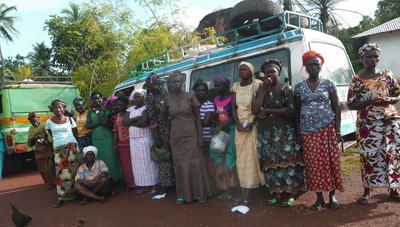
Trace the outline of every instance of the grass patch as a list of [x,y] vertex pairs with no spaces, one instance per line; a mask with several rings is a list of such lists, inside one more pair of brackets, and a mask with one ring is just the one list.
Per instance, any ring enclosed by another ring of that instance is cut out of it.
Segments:
[[346,152],[342,152],[341,155],[342,157],[349,156],[356,154],[357,154],[359,153],[357,148],[355,147],[354,147],[347,149]]
[[344,159],[342,159],[341,164],[341,171],[342,175],[347,175],[360,173],[360,159],[358,155],[352,155],[354,156],[349,156]]

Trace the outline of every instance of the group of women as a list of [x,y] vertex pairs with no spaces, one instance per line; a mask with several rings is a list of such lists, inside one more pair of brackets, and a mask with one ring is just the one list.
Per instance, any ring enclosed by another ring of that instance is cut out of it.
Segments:
[[[64,199],[74,198],[73,180],[82,157],[80,150],[93,144],[98,150],[96,158],[105,162],[109,170],[109,178],[115,182],[123,182],[137,194],[148,193],[152,196],[165,193],[171,186],[176,186],[176,205],[196,201],[205,203],[209,197],[216,194],[218,199],[224,201],[236,198],[233,204],[248,206],[251,202],[249,190],[265,185],[271,195],[267,201],[268,206],[281,202],[281,207],[289,207],[293,205],[295,194],[306,190],[316,192],[317,198],[311,208],[316,211],[326,206],[322,192],[329,192],[329,207],[334,210],[340,207],[334,191],[344,191],[340,170],[339,144],[342,140],[340,131],[341,119],[339,100],[334,81],[321,77],[320,73],[324,62],[323,56],[315,51],[307,51],[302,60],[309,77],[295,86],[294,91],[290,86],[279,83],[282,66],[278,59],[268,59],[260,66],[265,78],[263,82],[254,78],[254,65],[241,61],[238,70],[241,81],[231,85],[229,79],[218,75],[213,82],[217,97],[208,101],[208,84],[200,80],[196,80],[192,88],[195,94],[182,91],[183,74],[176,70],[168,77],[168,91],[161,87],[165,80],[152,73],[146,80],[145,89],[135,89],[128,98],[123,95],[108,98],[107,105],[103,105],[103,96],[98,92],[91,93],[88,111],[83,99],[78,97],[73,101],[78,114],[76,121],[65,113],[67,105],[61,100],[54,100],[51,105],[55,116],[47,121],[45,127],[53,140],[56,183],[59,200],[55,206],[61,205]],[[391,188],[390,196],[400,201],[400,195],[395,188],[400,188],[399,117],[393,104],[399,101],[400,87],[390,71],[375,69],[381,52],[376,44],[365,44],[359,51],[365,70],[351,81],[347,101],[349,109],[358,110],[357,127],[357,140],[362,162],[362,179],[365,189],[364,193],[357,201],[361,204],[366,204],[370,195],[370,188],[381,187]],[[223,153],[210,149],[211,138],[222,131],[229,135],[230,140]],[[156,160],[150,153],[162,152],[164,157]],[[236,187],[241,188],[239,196],[234,196]],[[129,101],[133,104],[128,109]],[[35,115],[29,117],[34,120]]]

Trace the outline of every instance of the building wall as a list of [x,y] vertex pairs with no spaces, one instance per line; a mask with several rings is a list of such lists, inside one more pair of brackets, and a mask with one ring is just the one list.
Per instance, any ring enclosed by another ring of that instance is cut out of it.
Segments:
[[380,61],[378,65],[378,69],[388,69],[392,71],[397,80],[400,80],[400,30],[389,33],[384,33],[370,36],[367,40],[371,43],[375,43],[379,45],[381,49]]

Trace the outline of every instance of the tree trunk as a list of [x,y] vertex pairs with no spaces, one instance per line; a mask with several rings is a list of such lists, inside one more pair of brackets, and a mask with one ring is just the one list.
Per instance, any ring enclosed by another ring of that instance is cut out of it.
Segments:
[[4,75],[5,65],[3,55],[2,56],[1,43],[0,46],[0,52],[1,60],[2,68],[0,76],[0,78]]

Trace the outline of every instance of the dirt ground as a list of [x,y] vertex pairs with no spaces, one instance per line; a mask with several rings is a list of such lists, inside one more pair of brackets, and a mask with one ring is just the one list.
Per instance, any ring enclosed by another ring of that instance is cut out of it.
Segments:
[[400,226],[400,203],[388,198],[388,191],[384,189],[373,190],[368,206],[357,205],[356,200],[362,192],[361,181],[358,173],[344,176],[345,192],[336,194],[342,205],[340,209],[335,211],[328,209],[317,211],[312,211],[307,208],[314,203],[315,193],[308,192],[300,196],[291,208],[283,209],[278,205],[271,207],[266,205],[267,192],[265,188],[253,189],[252,194],[253,201],[250,206],[250,210],[246,215],[231,212],[231,202],[223,202],[211,197],[205,204],[194,203],[181,205],[175,205],[175,196],[173,192],[169,193],[164,200],[153,200],[146,195],[139,195],[119,189],[115,189],[115,194],[108,199],[106,203],[92,202],[86,206],[79,203],[68,202],[56,210],[52,206],[56,200],[56,190],[47,191],[37,170],[31,170],[19,174],[6,176],[0,183],[0,226],[13,226],[11,219],[11,209],[9,204],[13,203],[20,211],[34,217],[29,227],[40,226],[75,226],[79,220],[85,220],[84,226],[202,226],[295,226],[392,226]]

